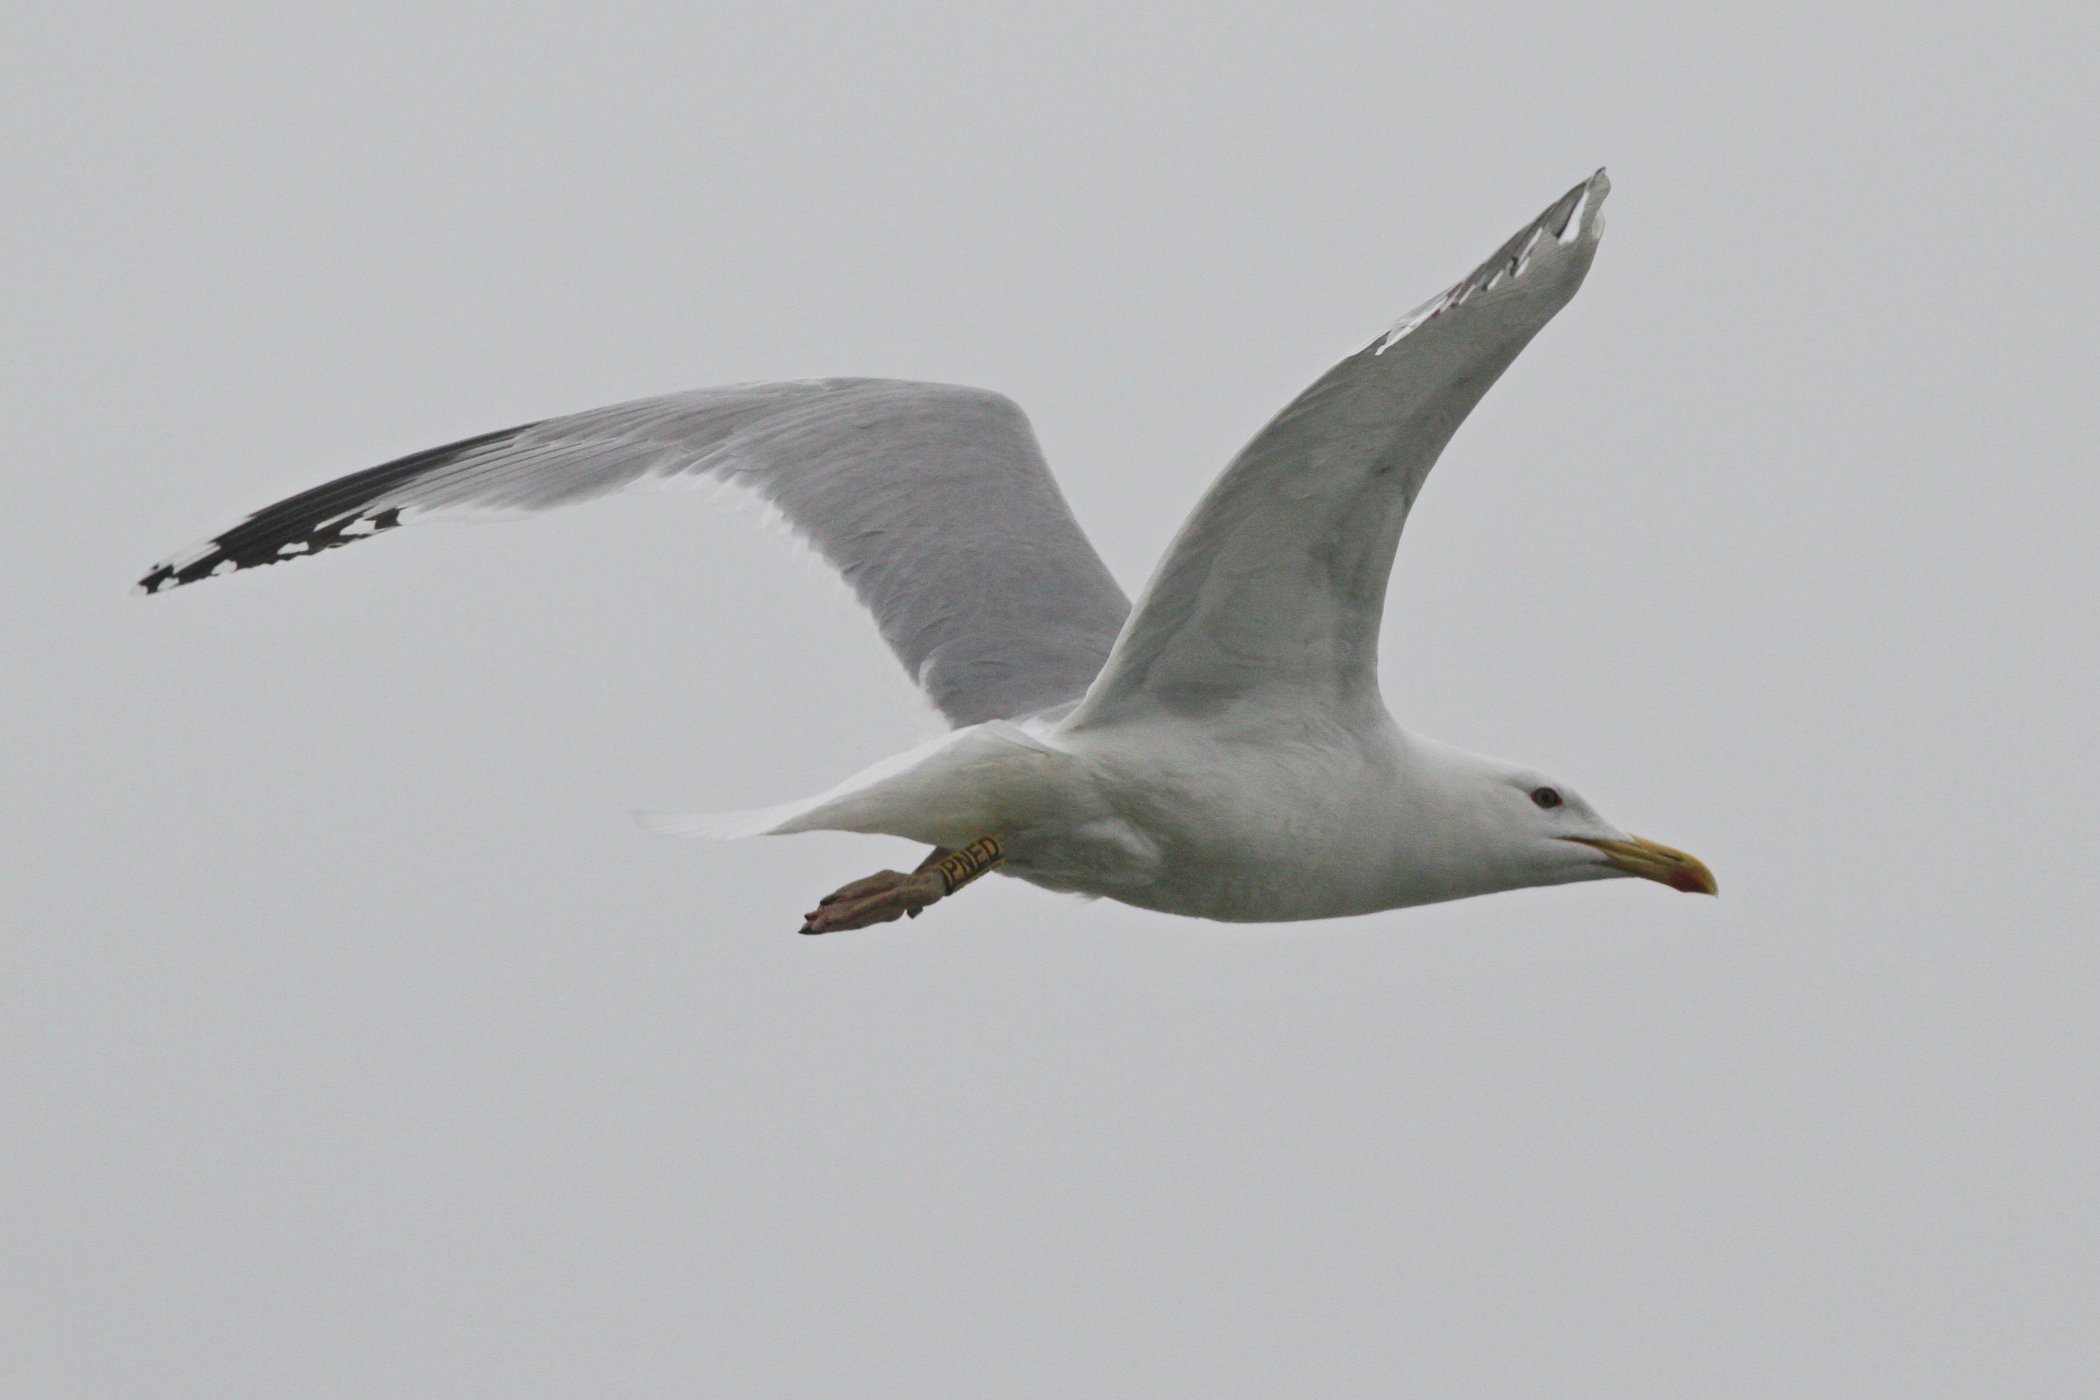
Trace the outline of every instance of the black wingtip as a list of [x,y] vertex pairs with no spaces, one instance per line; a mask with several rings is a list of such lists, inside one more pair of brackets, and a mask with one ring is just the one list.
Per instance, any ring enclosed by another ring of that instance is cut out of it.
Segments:
[[330,520],[307,523],[295,532],[281,527],[264,533],[253,528],[260,516],[217,538],[199,550],[161,564],[140,579],[134,591],[150,595],[213,577],[323,552],[396,527],[402,523],[400,506],[346,515]]
[[135,591],[151,595],[215,576],[320,553],[403,524],[401,506],[377,507],[375,502],[430,473],[536,426],[530,424],[485,434],[416,453],[346,476],[273,504],[196,549],[159,564],[140,579]]

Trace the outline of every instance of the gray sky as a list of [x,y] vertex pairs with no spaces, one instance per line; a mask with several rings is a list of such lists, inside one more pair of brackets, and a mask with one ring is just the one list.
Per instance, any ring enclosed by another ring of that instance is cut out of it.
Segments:
[[[2100,1386],[2094,1014],[2096,523],[2094,13],[2090,6],[1343,5],[797,8],[367,4],[46,7],[7,20],[6,667],[0,999],[0,1390],[19,1396],[2071,1396]],[[145,565],[288,492],[416,448],[561,411],[707,383],[845,372],[985,384],[1026,405],[1080,518],[1131,589],[1225,459],[1282,402],[1601,163],[1617,185],[1595,271],[1445,454],[1403,543],[1384,644],[1387,695],[1410,727],[1563,774],[1623,824],[1709,859],[1721,901],[1617,881],[1294,928],[1218,928],[990,881],[914,924],[816,941],[792,933],[813,895],[911,853],[897,842],[829,836],[715,847],[640,834],[630,808],[738,806],[814,791],[932,725],[840,587],[707,498],[642,496],[520,526],[434,528],[148,601],[125,593]]]

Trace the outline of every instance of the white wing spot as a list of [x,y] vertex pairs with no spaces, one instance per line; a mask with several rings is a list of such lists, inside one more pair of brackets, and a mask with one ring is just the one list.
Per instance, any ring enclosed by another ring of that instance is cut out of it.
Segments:
[[208,558],[218,550],[217,540],[209,540],[171,557],[156,567],[179,573]]
[[1374,354],[1382,355],[1414,331],[1453,304],[1453,293],[1447,292],[1425,303],[1408,313],[1393,324],[1372,350]]
[[1581,236],[1583,219],[1590,193],[1590,188],[1585,186],[1566,222],[1557,240],[1564,245],[1573,242]]
[[1513,266],[1512,277],[1521,277],[1544,232],[1543,227],[1535,227],[1517,254]]

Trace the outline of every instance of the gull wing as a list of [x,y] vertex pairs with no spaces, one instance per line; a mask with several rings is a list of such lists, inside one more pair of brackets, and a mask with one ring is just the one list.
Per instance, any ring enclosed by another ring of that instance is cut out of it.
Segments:
[[1317,713],[1377,702],[1376,645],[1388,577],[1406,516],[1433,463],[1464,418],[1527,343],[1576,292],[1594,256],[1608,182],[1602,170],[1552,204],[1464,280],[1402,319],[1384,335],[1334,367],[1282,411],[1236,457],[1198,506],[1170,546],[1086,697],[1064,723],[1068,730],[1166,713],[1200,718],[1243,703]]
[[969,388],[897,381],[841,379],[732,386],[635,401],[464,440],[353,474],[283,500],[145,575],[138,587],[149,594],[217,575],[327,550],[407,524],[468,515],[531,514],[641,485],[711,480],[751,488],[845,577],[915,682],[955,726],[1032,713],[1076,700],[1098,672],[1130,605],[1072,516],[1022,412],[1004,396]]

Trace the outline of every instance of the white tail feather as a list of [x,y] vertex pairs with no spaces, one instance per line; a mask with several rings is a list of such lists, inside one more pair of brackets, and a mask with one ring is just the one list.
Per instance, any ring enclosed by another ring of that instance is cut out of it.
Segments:
[[997,813],[984,805],[996,804],[1001,785],[996,775],[1018,756],[1036,760],[1059,755],[1060,749],[1013,723],[994,721],[949,733],[876,764],[826,792],[775,806],[717,813],[636,812],[636,819],[644,828],[663,835],[729,840],[755,836],[828,830],[897,835],[938,844],[951,838],[964,842],[996,823]]
[[773,828],[804,804],[798,803],[779,807],[704,813],[638,811],[633,814],[639,826],[656,834],[673,837],[695,837],[716,840],[733,840],[771,833]]

